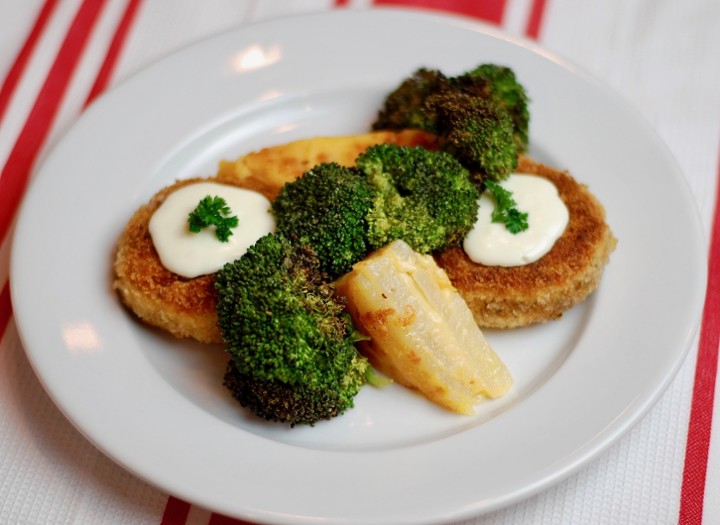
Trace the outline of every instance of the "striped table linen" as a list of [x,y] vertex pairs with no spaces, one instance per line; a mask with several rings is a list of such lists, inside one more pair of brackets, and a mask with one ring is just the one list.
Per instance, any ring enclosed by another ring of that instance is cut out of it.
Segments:
[[623,438],[577,473],[530,499],[463,523],[483,525],[674,524],[720,524],[720,427],[712,425],[717,396],[717,361],[720,332],[720,206],[717,195],[720,172],[720,3],[715,0],[606,0],[598,3],[588,0],[216,0],[3,0],[0,4],[0,368],[0,524],[83,524],[214,525],[243,523],[162,492],[122,469],[92,446],[55,407],[32,370],[19,340],[11,305],[9,265],[14,222],[20,203],[37,166],[88,105],[105,91],[165,55],[222,30],[272,18],[335,9],[364,9],[390,5],[455,12],[491,23],[510,35],[530,39],[591,73],[611,87],[637,109],[663,139],[682,168],[698,206],[706,234],[709,257],[709,280],[701,328],[680,371],[654,408]]

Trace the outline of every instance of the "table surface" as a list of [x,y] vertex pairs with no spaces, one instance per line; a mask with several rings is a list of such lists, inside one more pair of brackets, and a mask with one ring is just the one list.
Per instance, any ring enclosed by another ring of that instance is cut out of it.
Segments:
[[509,35],[536,41],[539,45],[588,71],[626,99],[657,132],[681,167],[698,206],[710,255],[707,296],[701,326],[679,373],[650,412],[610,448],[572,476],[522,502],[465,522],[469,524],[720,524],[720,439],[712,433],[720,326],[720,205],[717,197],[720,160],[720,3],[715,0],[607,0],[600,2],[569,0],[295,0],[174,0],[168,3],[157,0],[2,0],[0,8],[0,356],[0,524],[233,524],[241,523],[158,490],[116,465],[85,439],[60,412],[43,389],[26,358],[14,321],[9,287],[9,266],[14,217],[34,170],[93,99],[159,58],[217,32],[263,20],[334,9],[371,9],[385,4],[459,13],[492,24]]

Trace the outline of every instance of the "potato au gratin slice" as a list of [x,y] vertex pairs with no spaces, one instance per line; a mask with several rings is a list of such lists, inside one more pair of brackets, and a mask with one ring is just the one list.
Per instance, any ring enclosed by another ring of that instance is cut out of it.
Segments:
[[403,241],[395,241],[355,265],[353,270],[337,281],[337,293],[347,299],[349,312],[357,328],[371,339],[360,343],[362,350],[377,369],[402,385],[418,391],[433,402],[458,413],[472,414],[476,403],[486,397],[495,398],[504,395],[512,385],[511,375],[504,364],[490,346],[474,320],[471,312],[446,275],[430,256],[416,253]]

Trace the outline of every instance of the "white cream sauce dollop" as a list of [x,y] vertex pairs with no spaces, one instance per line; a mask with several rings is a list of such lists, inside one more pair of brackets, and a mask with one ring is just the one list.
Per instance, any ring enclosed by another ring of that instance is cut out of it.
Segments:
[[500,266],[509,267],[525,265],[536,261],[550,251],[555,243],[562,235],[569,220],[569,213],[554,184],[549,180],[539,176],[523,174],[512,174],[499,185],[511,192],[519,211],[528,214],[528,228],[516,234],[511,233],[503,223],[493,223],[491,217],[496,202],[488,190],[484,191],[479,200],[479,208],[476,223],[464,240],[463,247],[469,258],[474,262],[488,266]]
[[[185,277],[192,278],[218,271],[227,263],[239,258],[261,237],[275,230],[275,222],[270,210],[270,201],[258,192],[229,185],[211,182],[198,182],[180,188],[169,195],[152,216],[149,225],[150,234],[161,261],[168,270]],[[238,226],[232,229],[232,233],[227,242],[222,242],[215,236],[215,229],[212,225],[195,234],[189,231],[188,216],[206,195],[223,197],[230,209],[232,214],[239,218]]]

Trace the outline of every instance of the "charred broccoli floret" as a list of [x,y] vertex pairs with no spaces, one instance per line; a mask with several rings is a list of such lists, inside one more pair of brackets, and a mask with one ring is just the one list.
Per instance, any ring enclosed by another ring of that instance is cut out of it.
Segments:
[[368,243],[375,249],[401,238],[418,252],[426,253],[460,242],[476,221],[478,193],[476,186],[471,182],[468,171],[450,154],[430,151],[419,147],[405,147],[387,144],[381,144],[369,148],[357,158],[357,166],[377,192],[367,218],[368,228]]
[[492,64],[482,64],[476,68],[452,79],[452,85],[467,93],[493,101],[505,110],[512,120],[514,128],[514,139],[519,152],[523,152],[527,150],[529,138],[529,99],[523,86],[519,83],[513,70],[508,67]]
[[517,165],[517,155],[527,149],[529,120],[528,101],[524,88],[520,85],[511,69],[493,64],[483,64],[474,69],[455,77],[447,77],[437,70],[419,69],[388,95],[372,127],[376,130],[414,128],[434,133],[441,139],[442,148],[455,156],[480,179],[501,180],[507,177]]
[[394,90],[386,98],[382,109],[372,127],[377,130],[386,129],[420,129],[431,132],[435,132],[435,118],[430,109],[425,106],[426,99],[430,96],[444,91],[448,86],[448,79],[443,73],[434,69],[420,68],[407,78]]
[[485,179],[496,181],[504,180],[518,165],[518,152],[513,136],[513,124],[508,114],[492,102],[460,92],[447,92],[430,98],[427,103],[433,106],[436,116],[438,133],[444,140],[443,149],[452,155],[471,171],[474,181],[478,183]]
[[224,266],[217,274],[215,285],[218,295],[217,310],[220,330],[231,359],[224,382],[239,402],[264,419],[295,424],[312,424],[336,416],[353,406],[354,398],[364,383],[369,365],[355,347],[356,334],[340,300],[335,296],[333,284],[321,270],[319,261],[312,250],[305,246],[293,243],[280,233],[265,235],[239,259]]
[[277,231],[284,234],[293,241],[311,246],[321,260],[321,269],[334,278],[343,274],[351,269],[352,264],[363,258],[369,250],[366,240],[366,216],[373,201],[373,190],[355,169],[343,167],[335,163],[324,163],[314,167],[297,180],[284,185],[271,207],[277,223]]

